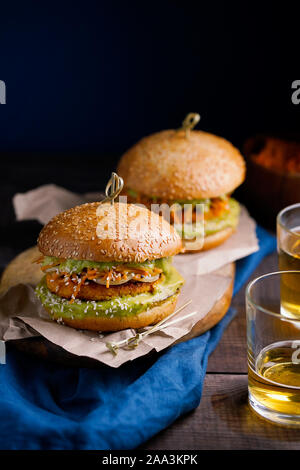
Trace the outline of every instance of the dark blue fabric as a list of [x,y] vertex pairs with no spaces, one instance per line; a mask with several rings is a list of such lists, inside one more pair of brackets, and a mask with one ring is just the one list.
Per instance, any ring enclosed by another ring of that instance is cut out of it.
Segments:
[[[1,387],[0,402],[0,449],[128,449],[136,447],[170,424],[181,415],[197,407],[200,401],[208,357],[219,341],[225,328],[233,317],[235,313],[232,307],[221,322],[214,328],[197,338],[175,346],[161,354],[139,359],[116,370],[104,366],[97,369],[77,368],[65,368],[25,356],[13,350],[9,351],[6,365],[0,365],[0,383]],[[275,250],[275,237],[258,227],[257,232],[260,243],[260,251],[238,262],[235,285],[235,293],[239,290],[265,255]]]

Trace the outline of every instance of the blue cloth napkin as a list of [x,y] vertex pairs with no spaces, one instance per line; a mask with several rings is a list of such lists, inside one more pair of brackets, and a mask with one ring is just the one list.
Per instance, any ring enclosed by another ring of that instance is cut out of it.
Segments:
[[[230,309],[222,321],[215,327],[198,338],[179,344],[160,354],[138,359],[132,363],[128,363],[117,369],[102,366],[97,369],[78,368],[66,368],[28,357],[12,349],[8,353],[6,365],[0,365],[0,383],[1,387],[0,402],[0,449],[7,449],[131,449],[138,446],[158,432],[169,425],[181,415],[197,407],[200,401],[208,357],[218,343],[224,330],[234,315],[234,310]],[[275,237],[258,226],[257,231],[260,245],[260,251],[238,262],[234,292],[239,290],[263,258],[276,249]]]

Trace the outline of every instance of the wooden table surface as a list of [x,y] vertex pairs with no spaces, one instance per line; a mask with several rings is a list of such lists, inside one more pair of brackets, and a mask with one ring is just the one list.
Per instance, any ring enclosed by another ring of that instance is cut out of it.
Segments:
[[[262,419],[252,412],[247,402],[247,373],[246,350],[246,323],[244,297],[244,287],[233,299],[232,305],[237,311],[236,316],[227,328],[219,344],[209,359],[202,397],[199,407],[187,415],[179,419],[167,429],[161,432],[145,444],[142,448],[154,450],[156,449],[173,450],[235,449],[239,450],[246,449],[300,449],[300,430],[274,425]],[[264,259],[251,278],[265,273],[277,270],[277,256],[274,254]]]
[[[244,296],[244,288],[233,299],[232,305],[238,313],[225,332],[218,346],[209,359],[206,377],[201,401],[199,407],[187,415],[180,418],[168,428],[157,435],[142,446],[142,449],[191,450],[200,449],[300,449],[300,430],[290,429],[271,424],[256,416],[250,409],[247,402],[246,332]],[[8,262],[20,252],[34,244],[42,226],[35,221],[16,222],[11,201],[13,194],[30,188],[20,186],[20,182],[16,186],[12,184],[0,184],[0,198],[2,210],[0,217],[0,271],[4,268]],[[277,270],[277,256],[274,254],[264,259],[252,277],[265,273]],[[22,180],[26,182],[26,167],[20,173]],[[95,190],[94,187],[82,187],[82,191]],[[37,182],[33,187],[46,181]]]

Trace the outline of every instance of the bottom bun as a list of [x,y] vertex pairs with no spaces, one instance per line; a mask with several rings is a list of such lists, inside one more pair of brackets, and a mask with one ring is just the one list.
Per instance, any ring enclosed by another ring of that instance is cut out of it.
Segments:
[[191,242],[187,240],[187,244],[185,244],[185,240],[182,240],[183,245],[184,249],[183,250],[184,253],[191,253],[208,250],[213,248],[223,243],[224,242],[234,233],[235,229],[231,227],[227,227],[229,228],[224,229],[213,234],[214,235],[205,236],[203,246],[199,249],[192,250],[184,247],[191,246]]
[[117,331],[129,328],[140,328],[157,323],[169,315],[175,310],[178,294],[172,295],[172,297],[148,310],[142,312],[136,315],[130,315],[122,317],[107,318],[99,317],[74,318],[64,317],[62,312],[60,316],[51,314],[49,310],[45,307],[53,320],[60,320],[66,325],[76,329],[83,329],[97,331]]

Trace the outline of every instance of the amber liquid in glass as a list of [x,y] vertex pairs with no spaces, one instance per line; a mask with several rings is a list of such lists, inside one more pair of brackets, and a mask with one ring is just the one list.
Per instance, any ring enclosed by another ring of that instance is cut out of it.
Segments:
[[[295,318],[300,319],[300,289],[299,276],[292,274],[283,274],[281,278],[281,314],[289,318]],[[292,233],[286,234],[285,239],[281,242],[281,246],[279,248],[279,270],[295,270],[300,271],[300,229],[298,226]]]
[[254,369],[250,364],[248,369],[249,391],[252,397],[261,405],[270,410],[287,415],[300,415],[300,341],[295,342],[291,341],[286,341],[273,344],[262,350],[255,362]]

